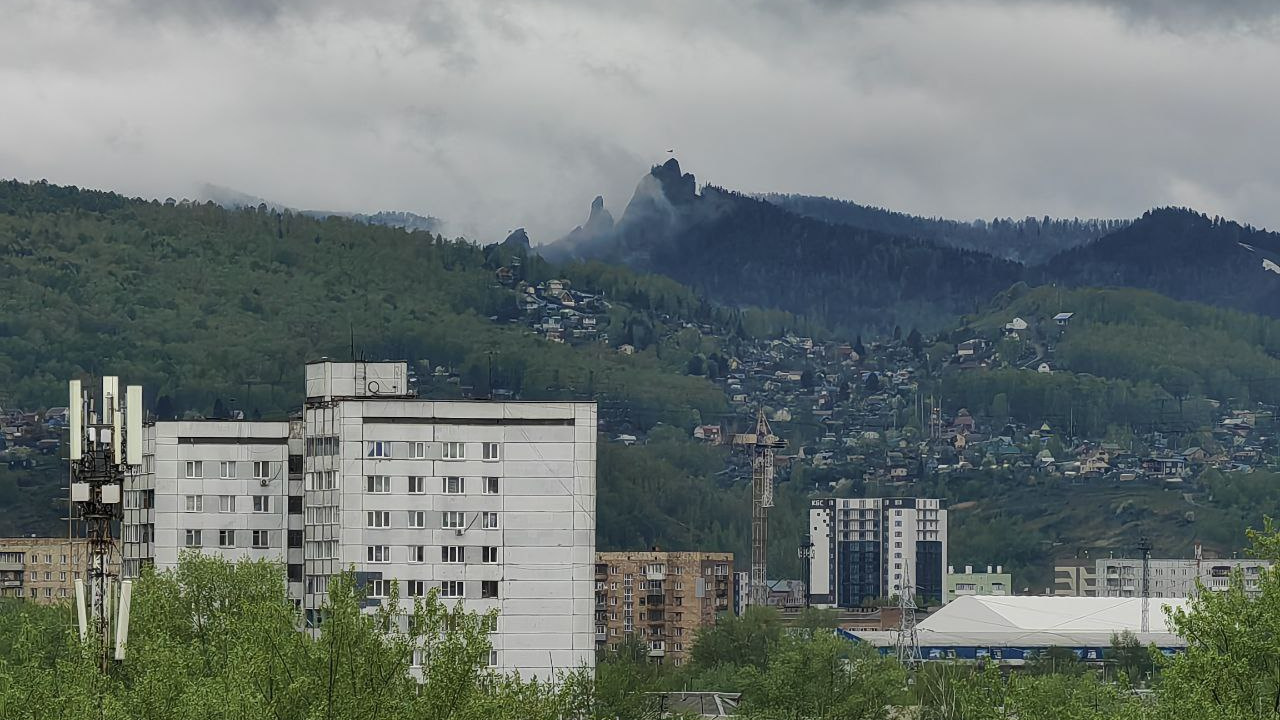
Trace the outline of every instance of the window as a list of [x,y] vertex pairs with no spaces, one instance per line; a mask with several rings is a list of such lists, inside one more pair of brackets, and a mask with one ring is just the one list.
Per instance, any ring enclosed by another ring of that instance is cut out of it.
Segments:
[[441,597],[450,598],[462,598],[464,593],[463,582],[459,581],[443,581],[441,584]]
[[484,477],[482,480],[482,494],[498,494],[499,478],[495,477]]
[[426,450],[427,442],[409,442],[410,456],[411,459],[425,459],[427,456]]
[[442,458],[446,460],[460,460],[465,459],[465,445],[461,442],[444,442],[442,450]]
[[413,528],[426,528],[425,511],[408,511],[408,527]]
[[236,476],[236,463],[233,461],[220,461],[219,476],[222,479],[234,479]]
[[[68,556],[64,553],[61,557],[61,564],[67,564],[68,560]],[[1256,574],[1257,568],[1250,568],[1251,572]]]
[[185,463],[186,469],[186,478],[203,478],[202,461],[188,461]]
[[406,591],[408,597],[420,597],[426,595],[426,585],[425,581],[419,580],[411,580],[406,583]]
[[229,495],[219,496],[219,513],[235,513],[235,496]]
[[463,563],[465,560],[465,551],[463,546],[441,546],[441,559],[442,563]]
[[408,479],[408,492],[412,494],[425,494],[426,490],[425,482],[426,478],[419,476],[410,476]]
[[254,495],[253,498],[253,512],[258,513],[267,513],[271,512],[270,504],[271,496]]
[[391,491],[389,476],[367,476],[367,492],[379,494],[389,494]]
[[464,494],[464,479],[461,477],[443,477],[443,492],[446,494]]
[[672,644],[672,650],[675,652],[683,652],[683,644],[680,642],[676,642]]
[[464,527],[465,520],[463,511],[446,511],[442,513],[442,528],[449,529],[460,529]]
[[259,480],[270,479],[271,475],[270,470],[270,462],[266,461],[254,461],[253,466],[253,478]]
[[235,530],[219,530],[219,546],[221,547],[228,548],[235,547]]
[[390,511],[368,511],[366,528],[386,528],[390,527]]
[[498,520],[498,512],[484,512],[482,515],[482,527],[485,529],[496,529],[499,527]]
[[303,548],[304,531],[302,530],[287,530],[287,543],[289,548]]
[[288,514],[293,515],[301,515],[303,511],[303,499],[301,496],[293,495],[288,498]]
[[498,658],[498,651],[491,649],[489,653],[488,666],[491,667],[497,667],[499,663]]
[[185,530],[185,547],[201,547],[201,530]]
[[370,441],[368,444],[368,451],[367,456],[373,458],[391,458],[391,443],[386,441]]
[[203,512],[203,496],[197,495],[189,495],[185,497],[185,506],[186,512]]
[[252,547],[257,548],[266,548],[270,547],[270,531],[264,530],[253,530],[251,538]]
[[59,579],[60,581],[65,582],[67,578],[67,572],[63,571],[59,573]]
[[481,598],[498,598],[498,581],[494,580],[485,580],[481,582]]
[[367,582],[366,587],[368,597],[375,598],[381,598],[387,596],[389,589],[389,581],[378,579],[372,579]]
[[498,562],[498,548],[495,546],[482,546],[482,563],[493,564]]
[[418,648],[413,650],[411,665],[413,667],[422,667],[424,656],[424,649]]
[[421,563],[425,562],[425,546],[419,545],[408,547],[409,553],[408,552],[409,558],[408,562],[413,563]]
[[485,461],[496,461],[500,459],[500,451],[498,443],[486,442],[482,444],[482,459]]
[[383,563],[390,562],[390,552],[389,546],[366,546],[367,556],[367,561],[374,563]]

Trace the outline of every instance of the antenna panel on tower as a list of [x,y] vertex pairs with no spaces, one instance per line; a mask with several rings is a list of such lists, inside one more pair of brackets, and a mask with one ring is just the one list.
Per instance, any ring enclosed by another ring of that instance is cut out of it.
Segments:
[[83,400],[80,380],[70,380],[69,387],[68,422],[69,430],[69,459],[74,462],[82,459],[82,443],[84,434],[83,425]]
[[142,389],[141,385],[130,385],[126,387],[125,421],[126,464],[137,466],[142,465],[143,443],[142,417],[143,412]]

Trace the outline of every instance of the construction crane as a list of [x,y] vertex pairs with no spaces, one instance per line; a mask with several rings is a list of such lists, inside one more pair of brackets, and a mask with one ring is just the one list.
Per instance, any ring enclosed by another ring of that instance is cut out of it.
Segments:
[[749,604],[765,606],[768,598],[767,569],[768,509],[774,505],[774,452],[785,446],[785,442],[773,435],[762,407],[758,411],[753,450],[752,473],[752,562],[751,566]]

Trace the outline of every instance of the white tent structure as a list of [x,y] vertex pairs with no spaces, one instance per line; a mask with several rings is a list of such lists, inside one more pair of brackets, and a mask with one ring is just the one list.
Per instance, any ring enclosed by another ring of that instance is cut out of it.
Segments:
[[[1149,602],[1149,632],[1141,632],[1142,598],[1045,597],[1041,596],[961,596],[918,624],[917,629],[922,655],[925,659],[952,658],[1022,660],[1030,653],[1053,646],[1073,649],[1084,659],[1101,659],[1103,651],[1110,646],[1112,636],[1127,630],[1134,633],[1142,645],[1154,645],[1167,652],[1176,652],[1186,647],[1185,640],[1172,631],[1165,610],[1185,608],[1186,599],[1151,598]],[[850,633],[853,638],[880,648],[893,649],[898,634],[892,631]]]

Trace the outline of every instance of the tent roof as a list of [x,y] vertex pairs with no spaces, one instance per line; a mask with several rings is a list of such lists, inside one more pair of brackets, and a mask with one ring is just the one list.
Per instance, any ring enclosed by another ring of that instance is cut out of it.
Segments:
[[[1182,646],[1186,643],[1175,634],[1167,621],[1164,608],[1186,608],[1186,599],[1150,598],[1149,633],[1140,633],[1142,598],[1109,598],[1018,596],[961,596],[916,625],[921,644],[931,646],[1011,645],[1032,646],[1101,646],[1109,644],[1111,635],[1126,630],[1136,633],[1143,644],[1154,643],[1161,647]],[[894,644],[896,632],[855,632],[859,638],[877,646]]]

